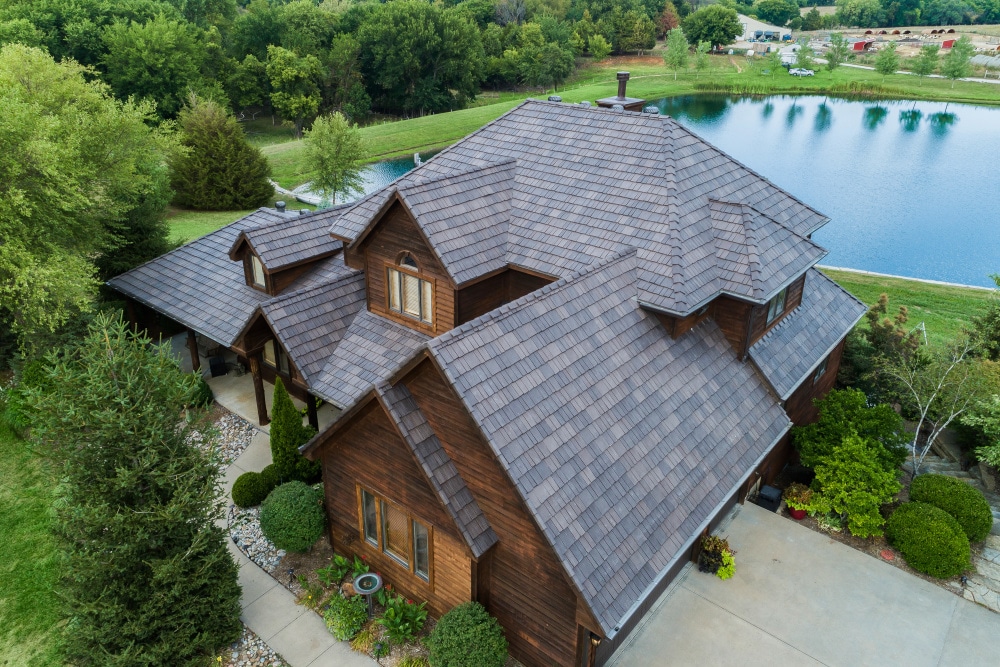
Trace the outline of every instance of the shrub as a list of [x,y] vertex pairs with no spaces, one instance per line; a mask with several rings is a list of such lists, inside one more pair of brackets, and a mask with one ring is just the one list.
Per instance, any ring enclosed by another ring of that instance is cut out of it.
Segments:
[[17,433],[23,435],[30,426],[31,416],[27,396],[33,390],[41,394],[48,393],[52,388],[52,381],[50,375],[52,364],[51,360],[46,358],[39,358],[26,363],[22,369],[17,382],[5,389],[0,388],[0,422],[7,425],[12,430]]
[[322,492],[297,481],[280,485],[271,492],[261,505],[260,522],[262,532],[278,548],[288,551],[305,552],[322,536],[325,522],[322,504]]
[[971,542],[982,541],[989,533],[993,524],[993,517],[990,506],[981,492],[958,479],[942,475],[924,474],[914,478],[910,488],[910,500],[924,502],[939,508],[955,518]]
[[397,667],[428,667],[429,663],[425,657],[409,655],[404,657],[397,663]]
[[717,577],[722,580],[726,580],[732,577],[736,571],[734,555],[729,551],[722,552],[722,563],[716,573]]
[[373,626],[368,626],[358,632],[350,642],[351,649],[356,652],[366,654],[371,651],[377,639],[377,632]]
[[432,667],[463,667],[467,665],[475,665],[479,667],[502,667],[507,659],[507,643],[499,622],[487,612],[483,606],[476,602],[466,602],[454,608],[442,616],[426,641],[429,651],[429,662]]
[[272,490],[266,483],[264,476],[260,473],[250,471],[240,475],[234,483],[232,488],[231,495],[235,505],[242,508],[246,508],[260,505]]
[[266,466],[260,473],[268,489],[268,493],[280,484],[282,481],[276,466],[273,463]]
[[414,638],[423,628],[427,617],[426,602],[418,605],[398,595],[388,600],[384,614],[378,621],[386,630],[389,640],[396,643],[404,643]]
[[[334,586],[338,586],[351,568],[351,562],[345,557],[335,553],[330,563],[327,567],[317,570],[317,577],[323,585],[329,587]],[[381,593],[384,589],[379,590]]]
[[345,597],[339,594],[333,594],[324,613],[324,620],[328,628],[335,638],[342,641],[346,641],[355,637],[368,620],[367,605],[362,596]]
[[280,378],[276,378],[272,408],[272,418],[269,434],[273,465],[280,478],[285,481],[297,480],[310,482],[319,478],[321,468],[318,462],[311,461],[299,453],[298,448],[309,440],[316,433],[313,429],[303,424],[301,414],[296,410],[292,401]]
[[890,517],[887,527],[887,535],[891,544],[900,551],[907,563],[916,570],[938,578],[946,578],[960,574],[971,566],[969,541],[958,522],[945,511],[926,503],[912,502],[903,505]]
[[214,395],[212,390],[203,376],[197,376],[187,403],[195,407],[206,407],[213,401]]

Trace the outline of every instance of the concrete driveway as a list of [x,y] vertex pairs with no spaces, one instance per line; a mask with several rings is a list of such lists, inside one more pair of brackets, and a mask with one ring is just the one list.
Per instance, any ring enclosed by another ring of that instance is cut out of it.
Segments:
[[612,657],[611,664],[623,667],[658,665],[805,665],[856,666],[861,665],[950,666],[999,665],[996,639],[1000,630],[1000,616],[945,590],[775,514],[750,504],[737,508],[734,518],[719,531],[736,551],[737,575],[725,582],[689,566],[659,600],[627,643]]

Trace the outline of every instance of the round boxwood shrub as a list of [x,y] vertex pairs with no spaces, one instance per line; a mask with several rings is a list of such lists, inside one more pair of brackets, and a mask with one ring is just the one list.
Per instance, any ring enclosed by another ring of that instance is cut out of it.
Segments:
[[276,466],[273,463],[266,466],[260,473],[268,487],[267,494],[281,483],[281,479]]
[[268,485],[263,475],[256,472],[246,472],[238,477],[232,486],[231,496],[235,505],[242,508],[252,507],[261,504],[273,488],[273,485]]
[[325,520],[322,505],[323,492],[298,481],[293,481],[276,487],[261,504],[260,525],[265,536],[279,549],[297,552],[305,552],[323,535]]
[[889,519],[886,532],[890,543],[901,553],[908,564],[916,570],[938,578],[946,578],[960,574],[971,566],[969,541],[958,522],[946,512],[932,505],[921,502],[909,502],[897,509]]
[[507,642],[499,622],[487,612],[483,606],[476,602],[466,602],[454,608],[442,616],[426,641],[429,651],[429,660],[431,667],[463,667],[469,665],[480,667],[503,667],[507,659]]
[[977,542],[984,539],[989,533],[993,524],[993,517],[990,506],[981,492],[956,478],[933,474],[925,474],[915,477],[910,488],[910,496],[911,500],[927,503],[939,508],[955,518],[971,542]]
[[368,620],[368,605],[362,596],[344,597],[338,593],[332,596],[324,613],[324,620],[327,627],[336,639],[343,641],[351,640],[361,629]]

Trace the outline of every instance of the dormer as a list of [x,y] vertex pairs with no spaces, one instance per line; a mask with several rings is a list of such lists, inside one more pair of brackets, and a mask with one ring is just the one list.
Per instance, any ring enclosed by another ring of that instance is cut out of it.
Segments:
[[229,251],[230,259],[243,262],[246,285],[274,297],[321,261],[342,250],[342,244],[329,236],[327,224],[317,215],[304,212],[300,215],[292,216],[262,209],[249,217],[248,222],[262,222],[241,231]]

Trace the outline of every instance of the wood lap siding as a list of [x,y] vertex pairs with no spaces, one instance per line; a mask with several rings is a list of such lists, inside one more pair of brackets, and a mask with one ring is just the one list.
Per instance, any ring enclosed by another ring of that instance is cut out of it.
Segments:
[[577,631],[577,594],[568,583],[561,565],[524,506],[518,493],[450,386],[445,383],[434,366],[426,360],[403,379],[498,536],[499,540],[479,573],[479,590],[488,592],[488,599],[480,599],[504,627],[512,655],[527,665],[571,665],[575,660]]
[[785,405],[786,412],[795,425],[804,425],[815,421],[818,416],[818,411],[813,404],[814,399],[823,397],[834,387],[842,356],[845,341],[841,341],[830,354],[827,369],[814,385],[812,374],[808,375],[800,386],[789,397]]
[[[332,540],[336,550],[365,557],[372,569],[381,573],[386,581],[408,598],[420,601],[426,600],[431,614],[438,617],[455,606],[472,598],[472,566],[471,557],[457,529],[424,475],[423,471],[379,404],[373,401],[352,419],[352,423],[336,435],[336,441],[322,449],[323,478]],[[389,501],[432,528],[431,563],[431,583],[426,582],[364,540],[361,534],[357,489],[358,485]]]
[[521,297],[552,282],[553,280],[511,269],[506,269],[500,273],[458,290],[456,294],[456,326],[480,316],[504,304]]
[[801,304],[805,278],[805,273],[788,285],[784,314],[778,317],[768,326],[767,321],[768,304],[753,304],[726,296],[719,297],[714,301],[710,310],[715,321],[733,346],[738,358],[743,359],[750,347],[762,337],[785,316]]
[[[434,334],[443,333],[455,326],[455,288],[450,278],[431,249],[427,247],[418,228],[401,205],[397,203],[392,205],[363,244],[369,309],[373,312],[412,328]],[[402,252],[409,252],[418,264],[422,278],[433,280],[435,285],[433,316],[434,324],[429,326],[414,318],[392,311],[388,308],[386,264],[396,265]]]
[[783,314],[768,325],[767,320],[768,304],[754,306],[751,318],[750,333],[747,349],[761,338],[785,316],[801,304],[805,278],[804,274],[789,284]]
[[279,271],[271,274],[270,278],[272,289],[271,293],[276,295],[280,293],[295,281],[310,270],[313,269],[318,262],[308,262]]

